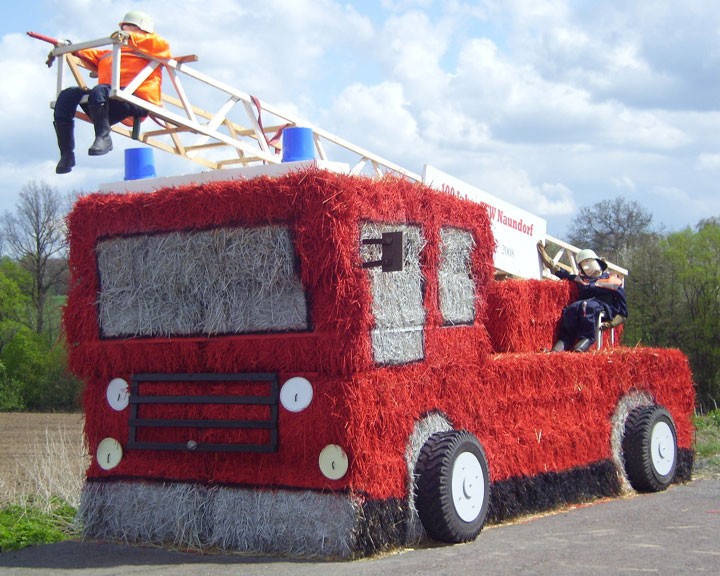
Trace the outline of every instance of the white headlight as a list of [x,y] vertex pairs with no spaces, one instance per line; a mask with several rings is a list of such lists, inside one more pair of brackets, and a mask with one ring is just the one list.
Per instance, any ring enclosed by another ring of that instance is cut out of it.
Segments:
[[129,387],[127,381],[121,378],[114,378],[108,385],[106,395],[107,400],[112,409],[118,411],[122,411],[128,406],[129,400]]
[[97,463],[105,470],[109,470],[116,467],[122,459],[123,455],[123,450],[121,444],[113,438],[105,438],[99,443],[96,454]]
[[319,466],[323,474],[328,478],[332,480],[337,480],[343,477],[346,473],[348,469],[348,457],[344,450],[339,445],[331,444],[325,447],[321,452],[319,456]]
[[286,381],[283,385],[280,391],[280,400],[283,407],[291,412],[299,412],[307,408],[312,401],[313,395],[313,389],[311,384],[307,379],[300,377],[293,377]]

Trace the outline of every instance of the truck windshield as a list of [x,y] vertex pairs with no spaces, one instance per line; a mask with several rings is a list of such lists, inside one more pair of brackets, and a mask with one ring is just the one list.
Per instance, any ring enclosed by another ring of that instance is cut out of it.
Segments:
[[99,321],[102,336],[107,338],[135,336],[208,335],[308,330],[307,299],[299,277],[297,261],[290,231],[287,227],[278,225],[252,228],[221,228],[209,230],[108,238],[97,244],[97,259],[100,289],[98,300]]

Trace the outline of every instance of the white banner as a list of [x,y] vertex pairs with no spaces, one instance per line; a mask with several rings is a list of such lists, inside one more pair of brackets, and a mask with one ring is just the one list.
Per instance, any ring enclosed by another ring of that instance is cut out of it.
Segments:
[[486,205],[497,244],[494,260],[496,269],[518,277],[538,279],[542,277],[542,268],[536,246],[537,242],[545,238],[547,224],[545,220],[508,203],[445,173],[429,165],[425,165],[423,179],[423,183],[440,191]]

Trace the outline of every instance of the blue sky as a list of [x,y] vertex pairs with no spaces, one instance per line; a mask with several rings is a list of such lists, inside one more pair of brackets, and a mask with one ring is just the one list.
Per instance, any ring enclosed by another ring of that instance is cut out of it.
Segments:
[[[0,212],[12,209],[23,186],[30,180],[43,180],[63,192],[92,191],[103,183],[123,180],[123,147],[131,144],[116,136],[116,151],[104,157],[89,158],[82,153],[92,140],[89,125],[78,126],[78,165],[70,175],[54,175],[57,158],[49,101],[54,98],[55,72],[43,65],[49,46],[24,36],[29,29],[78,42],[108,36],[127,9],[140,8],[151,14],[177,54],[198,54],[195,68],[279,107],[283,107],[348,140],[419,174],[425,162],[548,220],[548,233],[561,237],[579,208],[621,195],[648,208],[657,224],[674,231],[720,213],[718,178],[720,174],[720,12],[712,0],[632,2],[617,0],[404,0],[201,0],[148,0],[143,3],[108,0],[29,1],[7,8],[0,24],[0,60],[6,80],[0,98]],[[200,167],[156,151],[158,175],[197,172]]]

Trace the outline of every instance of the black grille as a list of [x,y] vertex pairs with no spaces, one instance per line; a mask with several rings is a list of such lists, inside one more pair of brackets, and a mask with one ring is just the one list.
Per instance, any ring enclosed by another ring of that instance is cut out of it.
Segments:
[[129,434],[128,449],[164,450],[210,452],[254,452],[263,453],[276,452],[278,443],[278,377],[275,373],[212,374],[135,374],[131,380]]

